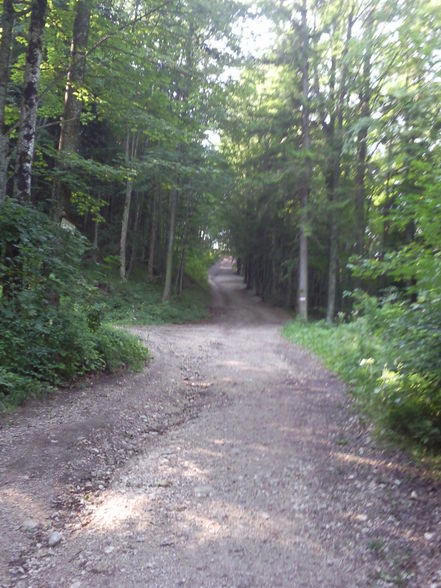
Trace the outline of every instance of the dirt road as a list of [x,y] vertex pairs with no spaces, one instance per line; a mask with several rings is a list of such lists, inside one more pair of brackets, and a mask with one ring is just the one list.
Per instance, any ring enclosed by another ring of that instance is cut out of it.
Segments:
[[216,587],[322,587],[395,586],[441,587],[440,488],[398,452],[382,450],[356,416],[342,386],[314,357],[283,340],[279,332],[287,315],[264,304],[247,291],[227,260],[214,267],[210,278],[213,295],[213,319],[205,324],[134,329],[148,344],[154,360],[141,374],[105,379],[26,407],[1,422],[0,491],[0,585],[6,587]]

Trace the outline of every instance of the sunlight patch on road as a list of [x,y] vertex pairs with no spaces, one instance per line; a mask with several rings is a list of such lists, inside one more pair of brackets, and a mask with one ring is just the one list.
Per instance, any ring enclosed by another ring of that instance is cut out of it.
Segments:
[[[196,462],[188,460],[183,460],[178,463],[177,473],[182,472],[183,477],[192,478],[199,480],[206,479],[209,473],[206,469],[202,469]],[[196,451],[200,453],[203,452],[214,457],[219,458],[220,454],[216,452],[211,452],[208,450],[204,450],[200,449]]]
[[214,500],[210,502],[210,514],[203,514],[199,512],[187,510],[183,513],[184,518],[181,522],[181,530],[187,531],[191,528],[191,533],[199,545],[213,541],[218,541],[222,539],[232,539],[240,544],[244,542],[253,541],[277,543],[280,548],[291,549],[293,544],[299,544],[316,553],[321,553],[322,547],[319,543],[312,541],[306,537],[298,523],[294,520],[257,510],[249,510],[233,504]]
[[331,452],[331,456],[335,458],[340,461],[359,464],[360,465],[367,465],[376,468],[390,470],[410,474],[415,473],[415,470],[412,468],[404,465],[373,458],[365,457],[348,453],[338,452]]
[[127,521],[136,519],[138,524],[139,528],[148,527],[152,524],[146,515],[146,511],[151,507],[151,500],[144,494],[129,495],[115,492],[110,492],[105,498],[102,504],[98,505],[88,527],[90,529],[105,531],[114,530],[119,528]]

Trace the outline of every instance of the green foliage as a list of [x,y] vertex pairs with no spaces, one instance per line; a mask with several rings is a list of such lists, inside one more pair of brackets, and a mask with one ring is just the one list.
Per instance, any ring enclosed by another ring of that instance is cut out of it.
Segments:
[[433,301],[427,304],[411,304],[390,298],[379,305],[376,299],[363,295],[360,307],[361,315],[352,322],[330,327],[321,322],[308,325],[298,322],[292,323],[285,328],[285,336],[321,355],[327,367],[338,373],[350,386],[365,407],[383,428],[392,430],[427,447],[441,447],[441,332],[439,328],[441,321],[441,306]]
[[96,334],[95,340],[96,348],[100,357],[102,358],[106,371],[114,372],[129,366],[133,369],[137,370],[141,369],[147,357],[147,352],[145,348],[141,346],[138,338],[120,329],[115,328],[109,325],[102,325]]
[[208,289],[208,270],[217,260],[218,256],[210,248],[203,248],[205,249],[192,251],[187,255],[185,268],[187,275],[199,286],[204,289]]
[[124,365],[138,368],[147,351],[140,344],[124,333],[101,326],[93,301],[93,293],[82,277],[80,266],[85,247],[84,239],[51,224],[46,216],[29,207],[23,207],[8,199],[0,208],[0,330],[2,334],[0,341],[0,401],[3,406],[17,404],[26,398],[49,390],[54,386],[67,384],[77,377],[90,372],[118,369]]

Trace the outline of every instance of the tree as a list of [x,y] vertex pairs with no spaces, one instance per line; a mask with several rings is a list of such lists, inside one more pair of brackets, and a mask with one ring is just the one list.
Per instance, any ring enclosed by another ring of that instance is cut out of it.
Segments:
[[0,45],[0,203],[3,202],[6,196],[7,180],[9,134],[5,122],[5,113],[9,76],[10,55],[15,14],[14,8],[12,0],[3,0],[2,25],[2,35]]
[[18,138],[13,192],[14,198],[21,202],[31,201],[31,193],[32,166],[34,154],[38,101],[38,96],[43,37],[47,10],[47,0],[32,0],[28,46],[27,50],[23,89],[22,105]]
[[329,324],[334,320],[337,282],[338,250],[339,230],[337,216],[337,210],[339,187],[341,171],[341,162],[343,143],[343,121],[347,95],[348,56],[349,44],[352,36],[353,16],[353,7],[348,14],[346,38],[341,57],[341,75],[337,95],[334,93],[335,81],[336,58],[334,54],[331,59],[330,91],[331,105],[331,113],[329,119],[329,124],[323,121],[329,152],[326,174],[326,187],[329,204],[330,225],[329,246],[329,260],[328,293],[326,319]]
[[132,177],[133,171],[129,170],[130,163],[134,161],[138,154],[139,132],[132,133],[128,127],[126,134],[125,160],[128,171],[128,176],[126,182],[126,187],[124,207],[122,221],[120,243],[120,276],[122,280],[127,280],[127,238],[129,218],[133,189],[134,178]]
[[302,148],[304,159],[304,175],[301,192],[301,199],[302,211],[300,223],[299,246],[299,276],[297,300],[299,316],[305,321],[308,317],[308,239],[307,235],[308,215],[307,211],[309,202],[310,188],[312,169],[310,150],[311,146],[310,139],[309,73],[309,32],[307,18],[308,14],[307,9],[307,0],[302,0],[301,15],[301,68],[302,90]]
[[[67,77],[63,112],[58,149],[58,157],[61,163],[66,155],[77,152],[79,147],[80,131],[81,124],[80,119],[82,108],[82,101],[79,96],[84,77],[86,64],[86,54],[88,43],[91,9],[91,0],[77,0],[75,7],[75,15],[70,53],[70,59]],[[55,178],[53,193],[54,218],[58,218],[63,211],[66,215],[70,209],[70,188],[59,178]]]

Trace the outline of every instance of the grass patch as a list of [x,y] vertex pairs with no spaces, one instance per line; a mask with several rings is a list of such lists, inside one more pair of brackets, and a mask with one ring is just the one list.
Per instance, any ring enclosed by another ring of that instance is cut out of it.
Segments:
[[92,303],[103,322],[118,325],[156,325],[168,323],[182,324],[188,322],[198,321],[209,318],[209,292],[198,284],[188,279],[181,297],[174,297],[168,302],[161,302],[163,285],[158,279],[148,281],[145,268],[141,267],[136,268],[128,281],[124,282],[120,279],[117,270],[105,267],[95,268],[88,267],[87,272],[88,280],[95,285],[96,289],[92,299]]
[[[351,322],[329,326],[323,321],[308,323],[293,321],[284,328],[283,333],[285,337],[319,355],[327,368],[338,374],[348,385],[364,412],[376,423],[378,431],[405,446],[418,457],[426,455],[431,465],[438,468],[441,443],[441,393],[439,385],[439,369],[435,357],[427,357],[428,353],[434,354],[435,347],[419,346],[419,354],[417,345],[427,333],[430,322],[426,315],[424,325],[411,328],[414,316],[419,322],[421,317],[412,310],[413,315],[397,306],[392,307],[385,304],[382,308],[376,308],[374,316],[361,316]],[[433,336],[431,342],[437,342]]]
[[382,372],[383,364],[380,358],[384,357],[384,348],[382,340],[377,336],[368,332],[363,318],[358,321],[329,327],[324,321],[306,323],[296,320],[285,326],[283,333],[289,340],[307,348],[321,357],[326,367],[340,376],[343,381],[350,385],[352,391],[355,395],[370,412],[375,412],[372,403],[376,383]]

